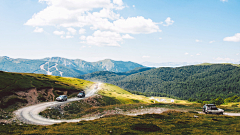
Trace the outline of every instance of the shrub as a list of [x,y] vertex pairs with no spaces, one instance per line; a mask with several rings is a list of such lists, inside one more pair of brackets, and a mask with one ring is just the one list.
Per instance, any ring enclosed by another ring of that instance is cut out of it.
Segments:
[[134,130],[142,131],[147,132],[152,132],[161,131],[162,129],[156,125],[152,124],[141,123],[139,124],[135,124],[131,126],[131,129]]

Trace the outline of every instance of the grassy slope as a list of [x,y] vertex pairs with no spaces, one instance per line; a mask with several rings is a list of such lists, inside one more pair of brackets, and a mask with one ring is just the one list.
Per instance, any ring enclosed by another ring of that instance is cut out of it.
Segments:
[[[127,135],[128,134],[238,134],[240,131],[240,117],[233,117],[218,115],[211,115],[197,114],[196,112],[190,111],[185,113],[181,112],[172,111],[168,111],[161,114],[148,114],[140,115],[132,117],[131,116],[115,115],[106,116],[102,118],[91,121],[83,121],[76,123],[67,123],[57,124],[49,126],[34,126],[30,125],[26,126],[15,126],[7,125],[4,131],[6,133],[42,134],[107,134]],[[91,107],[85,111],[92,112],[98,112],[99,110],[130,109],[144,108],[155,107],[161,107],[173,109],[177,109],[190,110],[194,108],[200,108],[201,110],[200,104],[189,106],[173,104],[149,104],[150,100],[148,97],[141,96],[132,94],[116,86],[108,84],[102,84],[98,93],[104,96],[108,97],[108,100],[115,99],[122,103],[114,105],[107,106]],[[169,98],[160,97],[163,99],[170,100]],[[71,102],[68,109],[72,106]],[[0,131],[3,130],[0,125]],[[196,114],[199,118],[195,118]],[[11,131],[14,127],[15,130]],[[136,103],[134,104],[128,104],[130,103]],[[73,103],[76,105],[77,102]],[[183,103],[187,101],[182,101]]]
[[121,104],[125,104],[140,103],[151,103],[151,100],[148,98],[144,96],[131,94],[131,93],[124,90],[117,86],[110,84],[102,84],[100,87],[100,91],[98,93],[101,95],[109,97],[115,98],[121,102]]
[[[240,64],[236,64],[228,63],[220,63],[223,65],[230,65],[240,67]],[[211,63],[203,63],[201,64],[197,64],[196,66],[210,65],[215,65]]]
[[24,104],[28,102],[26,100],[24,97],[20,97],[16,95],[16,92],[26,92],[30,89],[35,88],[38,90],[44,89],[48,89],[53,88],[53,92],[55,96],[59,96],[58,95],[55,90],[64,91],[68,91],[68,95],[71,96],[71,94],[80,90],[87,89],[91,84],[92,86],[93,82],[83,80],[74,78],[67,78],[56,76],[52,76],[40,74],[20,73],[14,73],[2,72],[1,70],[0,75],[0,101],[1,99],[0,105],[0,109],[6,108],[10,106],[11,105],[15,106],[14,105],[19,102]]
[[172,111],[169,111],[162,114],[151,114],[141,115],[133,117],[120,115],[116,115],[103,118],[91,121],[83,121],[76,123],[64,123],[47,126],[21,125],[0,125],[0,132],[3,134],[115,134],[117,135],[138,134],[191,134],[240,134],[240,117],[235,117],[212,115],[208,115],[198,114],[198,118],[195,118],[196,113],[184,113]]
[[[162,114],[149,114],[136,116],[134,117],[118,115],[114,115],[91,121],[84,121],[77,123],[64,123],[47,126],[21,125],[10,125],[0,124],[0,132],[4,134],[238,134],[240,130],[238,130],[240,127],[240,117],[233,117],[213,115],[203,115],[190,112],[186,113],[174,112],[169,111]],[[148,104],[152,101],[147,97],[138,95],[134,95],[116,86],[109,84],[101,84],[99,94],[103,95],[104,97],[108,97],[106,101],[113,99],[120,101],[120,105],[117,106],[111,105],[110,108],[132,108],[134,107],[139,108],[139,106],[150,107],[166,107],[174,109],[175,108],[187,108],[181,104],[180,106],[164,104]],[[78,85],[79,82],[80,81],[72,78],[61,78],[53,76],[46,76],[30,74],[17,74],[7,73],[15,76],[15,78],[23,78],[32,79],[38,77],[43,77],[38,81],[47,81],[57,81],[57,83],[48,83],[54,85],[55,84],[62,83],[64,88],[68,85],[68,89],[76,88],[77,89],[83,89],[92,83],[83,81],[85,85]],[[169,101],[169,98],[160,97]],[[198,118],[194,118],[194,115],[198,115]],[[132,105],[132,103],[140,103],[139,104]],[[106,108],[100,108],[103,109],[108,109]],[[188,108],[192,107],[187,106]],[[185,101],[181,101],[184,103]],[[94,108],[90,108],[91,110]]]
[[103,84],[102,84],[99,92],[97,93],[104,96],[116,98],[118,100],[123,104],[141,103],[157,103],[156,99],[158,99],[160,102],[162,98],[162,103],[171,103],[171,100],[173,99],[174,101],[174,103],[181,104],[193,104],[185,100],[181,100],[171,98],[165,97],[152,97],[156,100],[154,100],[149,97],[148,97],[141,95],[136,95],[129,92],[117,86],[110,84],[105,84],[107,83]]

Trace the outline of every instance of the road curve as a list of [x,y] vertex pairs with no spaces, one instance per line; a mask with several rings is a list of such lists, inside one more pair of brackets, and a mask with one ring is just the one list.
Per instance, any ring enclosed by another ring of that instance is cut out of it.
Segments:
[[[59,105],[67,103],[74,101],[85,99],[83,98],[71,98],[64,102],[59,102],[55,101],[42,103],[26,107],[19,109],[14,112],[18,120],[19,120],[24,123],[36,125],[50,125],[59,123],[64,122],[78,122],[84,120],[86,121],[91,120],[97,119],[101,117],[101,116],[90,117],[84,118],[75,119],[67,120],[63,119],[59,120],[51,119],[46,118],[39,115],[40,112],[51,106]],[[99,88],[101,84],[97,84],[93,89],[86,92],[86,96],[85,98],[87,98],[95,94],[96,92]],[[225,112],[224,115],[235,116],[240,116],[240,113],[231,113]],[[141,114],[149,113],[149,111],[145,112],[141,112]],[[161,110],[159,113],[163,112],[163,110]],[[127,115],[133,115],[131,114],[124,114]],[[139,109],[137,114],[139,115]],[[203,112],[197,112],[201,114]],[[154,112],[156,113],[156,109]],[[162,107],[161,109],[163,109]]]
[[[83,98],[71,98],[64,102],[59,102],[55,101],[42,103],[26,107],[19,109],[14,112],[18,120],[19,120],[24,123],[38,125],[50,125],[63,122],[78,122],[84,120],[91,120],[99,118],[97,117],[92,117],[76,119],[68,120],[61,119],[61,120],[50,119],[40,116],[39,113],[44,110],[48,107],[58,105],[64,104],[70,102],[85,99]],[[98,86],[96,86],[91,90],[86,92],[86,97],[84,98],[87,98],[95,94],[96,92],[99,88],[100,84],[95,84]]]

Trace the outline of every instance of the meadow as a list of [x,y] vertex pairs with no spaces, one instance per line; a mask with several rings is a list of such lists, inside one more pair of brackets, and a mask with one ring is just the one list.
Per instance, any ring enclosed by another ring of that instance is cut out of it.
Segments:
[[[86,99],[65,104],[64,106],[47,109],[39,114],[45,117],[55,119],[70,119],[93,116],[101,116],[101,118],[90,121],[83,121],[76,123],[63,123],[45,126],[28,125],[17,121],[12,123],[13,124],[0,123],[0,130],[1,134],[115,134],[119,135],[138,134],[240,134],[240,117],[234,117],[222,115],[212,115],[198,114],[198,112],[202,110],[202,103],[190,102],[186,100],[181,100],[165,97],[145,97],[147,96],[133,94],[114,85],[105,83],[100,85],[98,93],[94,96]],[[24,74],[6,73],[2,72],[2,75],[5,75],[5,79],[13,82],[4,84],[5,86],[0,92],[4,92],[7,88],[11,92],[20,91],[16,87],[25,88],[30,88],[34,87],[38,89],[43,89],[51,86],[56,90],[67,90],[67,91],[87,89],[95,83],[73,78],[65,78],[54,76],[50,76],[35,74]],[[151,109],[152,108],[164,108],[163,113],[159,114],[147,114],[131,116],[125,115],[132,111],[139,112]],[[227,103],[218,107],[220,107],[229,112],[240,112],[239,103]],[[157,99],[162,100],[162,102],[158,102]],[[75,96],[74,93],[68,96]]]

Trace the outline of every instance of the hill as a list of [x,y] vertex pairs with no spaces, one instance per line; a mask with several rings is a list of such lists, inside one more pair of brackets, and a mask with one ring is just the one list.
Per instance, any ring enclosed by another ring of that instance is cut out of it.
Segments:
[[9,109],[13,108],[15,109],[18,107],[28,104],[28,105],[33,104],[34,104],[45,101],[51,101],[55,100],[56,96],[58,96],[62,94],[65,94],[69,96],[69,97],[74,96],[81,90],[85,89],[89,87],[94,83],[92,82],[74,78],[65,78],[57,76],[53,76],[40,74],[20,73],[14,73],[2,72],[1,70],[0,75],[0,109]]
[[203,65],[187,66],[183,67],[173,68],[166,67],[151,69],[149,70],[131,74],[127,74],[125,73],[119,74],[111,72],[98,72],[80,76],[78,78],[82,79],[98,81],[109,83],[113,84],[125,89],[132,91],[136,91],[144,93],[149,93],[154,95],[158,95],[165,94],[181,98],[182,99],[187,99],[191,98],[197,100],[211,100],[212,98],[216,98],[220,96],[224,98],[230,97],[234,95],[240,95],[240,69],[238,65],[224,64],[205,64]]
[[4,56],[0,58],[0,70],[3,71],[11,72],[26,73],[37,73],[42,74],[59,76],[68,77],[74,77],[76,76],[94,72],[99,71],[123,72],[126,72],[135,68],[142,67],[144,67],[142,65],[132,62],[116,61],[108,59],[100,61],[94,62],[89,62],[79,59],[68,59],[59,57],[55,57],[40,59],[33,59],[35,60],[27,59],[15,59]]

